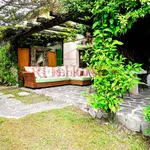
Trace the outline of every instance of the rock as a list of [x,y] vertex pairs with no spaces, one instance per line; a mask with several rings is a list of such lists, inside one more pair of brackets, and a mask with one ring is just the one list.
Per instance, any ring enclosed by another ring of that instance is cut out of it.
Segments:
[[88,104],[82,103],[76,103],[77,108],[78,107],[83,111],[87,113],[89,112],[89,108]]
[[90,107],[88,113],[89,111],[89,113],[94,119],[96,116],[96,111],[91,107]]
[[99,111],[98,111],[96,115],[96,116],[99,120],[103,115],[103,112]]
[[26,92],[19,92],[18,95],[21,96],[27,96],[31,94],[27,92]]
[[103,117],[106,119],[108,119],[108,113],[104,112],[106,113],[103,113]]
[[133,131],[140,132],[141,128],[140,126],[141,120],[140,121],[138,117],[128,116],[127,118],[126,127],[131,130]]
[[127,117],[128,116],[123,114],[117,113],[115,116],[115,122],[117,122],[123,125],[126,125]]

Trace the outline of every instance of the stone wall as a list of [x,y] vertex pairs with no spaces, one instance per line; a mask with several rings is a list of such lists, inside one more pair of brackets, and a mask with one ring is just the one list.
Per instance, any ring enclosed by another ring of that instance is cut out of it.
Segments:
[[44,59],[43,63],[43,66],[47,66],[48,65],[48,61],[47,54],[48,50],[44,47],[34,46],[35,47],[31,47],[31,66],[36,66],[37,65],[36,54],[38,51],[43,52]]
[[[117,124],[121,124],[123,127],[135,132],[140,132],[146,135],[145,132],[145,131],[147,127],[150,131],[150,123],[147,123],[144,118],[144,116],[142,112],[146,105],[150,104],[150,98],[142,95],[134,95],[130,97],[125,97],[125,102],[122,103],[120,107],[121,107],[119,111],[117,111],[114,118],[114,122]],[[80,103],[76,105],[81,109],[81,110],[90,114],[93,118],[97,118],[99,119],[102,117],[106,119],[108,119],[108,114],[106,113],[104,113],[96,109],[92,108],[89,104],[85,103]],[[148,96],[150,96],[149,94]],[[147,136],[149,136],[148,134]]]

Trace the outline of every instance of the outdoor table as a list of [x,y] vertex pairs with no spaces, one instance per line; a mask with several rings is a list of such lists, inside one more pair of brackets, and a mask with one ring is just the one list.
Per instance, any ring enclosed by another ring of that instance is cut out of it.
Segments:
[[[129,93],[136,95],[140,94],[139,93],[138,83],[134,85],[136,86],[130,90]],[[136,73],[136,77],[139,75],[143,74],[147,74],[147,71],[143,70],[138,73]]]

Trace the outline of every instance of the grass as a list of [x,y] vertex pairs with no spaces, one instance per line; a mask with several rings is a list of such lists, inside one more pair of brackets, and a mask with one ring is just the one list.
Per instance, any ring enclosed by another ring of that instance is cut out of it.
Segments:
[[[32,104],[44,101],[49,101],[52,99],[49,97],[44,95],[40,95],[32,92],[22,90],[19,88],[2,88],[1,90],[0,88],[0,92],[4,93],[5,94],[10,94],[14,95],[14,98],[26,104]],[[18,93],[21,92],[26,92],[30,93],[29,95],[25,96],[19,96]]]
[[148,144],[149,140],[142,136],[130,132],[126,130],[121,130],[116,128],[109,124],[99,124],[96,120],[92,118],[88,115],[82,112],[78,109],[74,107],[66,107],[66,108],[48,111],[43,112],[27,116],[18,120],[14,119],[8,119],[0,118],[0,150],[12,150],[16,149],[23,150],[79,150],[149,150],[149,145]]

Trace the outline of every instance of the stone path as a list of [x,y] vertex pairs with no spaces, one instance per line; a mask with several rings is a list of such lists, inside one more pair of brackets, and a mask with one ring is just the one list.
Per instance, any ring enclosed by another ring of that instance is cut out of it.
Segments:
[[28,105],[23,103],[20,101],[15,99],[13,95],[9,94],[5,95],[7,94],[0,93],[0,115],[1,117],[14,118],[20,118],[26,116],[26,115],[35,113],[47,110],[62,108],[62,107],[69,106],[70,104],[62,102],[51,100],[53,101],[46,101],[34,104],[28,104]]
[[[82,93],[85,93],[86,90],[89,89],[89,86],[76,86],[69,85],[65,86],[61,86],[46,88],[31,90],[33,89],[27,89],[38,94],[43,94],[47,96],[49,96],[54,100],[61,101],[75,105],[79,103],[87,103],[87,101],[83,95],[82,97]],[[23,88],[23,89],[27,90],[24,88]]]
[[116,113],[116,118],[117,122],[121,123],[122,124],[129,129],[133,131],[140,132],[141,132],[145,133],[145,129],[148,128],[150,129],[150,124],[149,124],[145,121],[143,113],[143,108],[144,110],[145,106],[150,105],[150,91],[144,92],[145,91],[139,93],[141,94],[138,95],[132,95],[130,96],[126,95],[124,96],[125,100],[121,105],[121,109]]
[[[91,106],[87,104],[86,98],[80,93],[84,93],[88,88],[89,90],[89,86],[76,86],[68,85],[66,86],[59,86],[55,87],[38,89],[34,89],[22,88],[23,90],[37,93],[38,94],[43,94],[52,98],[52,101],[48,102],[42,102],[35,104],[27,105],[13,98],[12,95],[5,95],[1,93],[0,94],[0,116],[11,118],[19,118],[27,115],[30,114],[42,111],[47,110],[73,105],[77,106],[82,110],[89,113],[92,117],[97,117],[99,118],[103,115],[95,109],[91,108]],[[146,123],[144,119],[144,114],[143,116],[142,112],[145,107],[145,106],[150,104],[150,90],[146,90],[148,91],[143,91],[138,95],[132,95],[130,96],[127,94],[124,96],[125,100],[121,105],[121,109],[117,112],[115,117],[116,121],[120,123],[129,129],[133,131],[142,132],[144,133],[146,127],[150,128],[150,124]],[[21,93],[24,94],[26,93]]]

